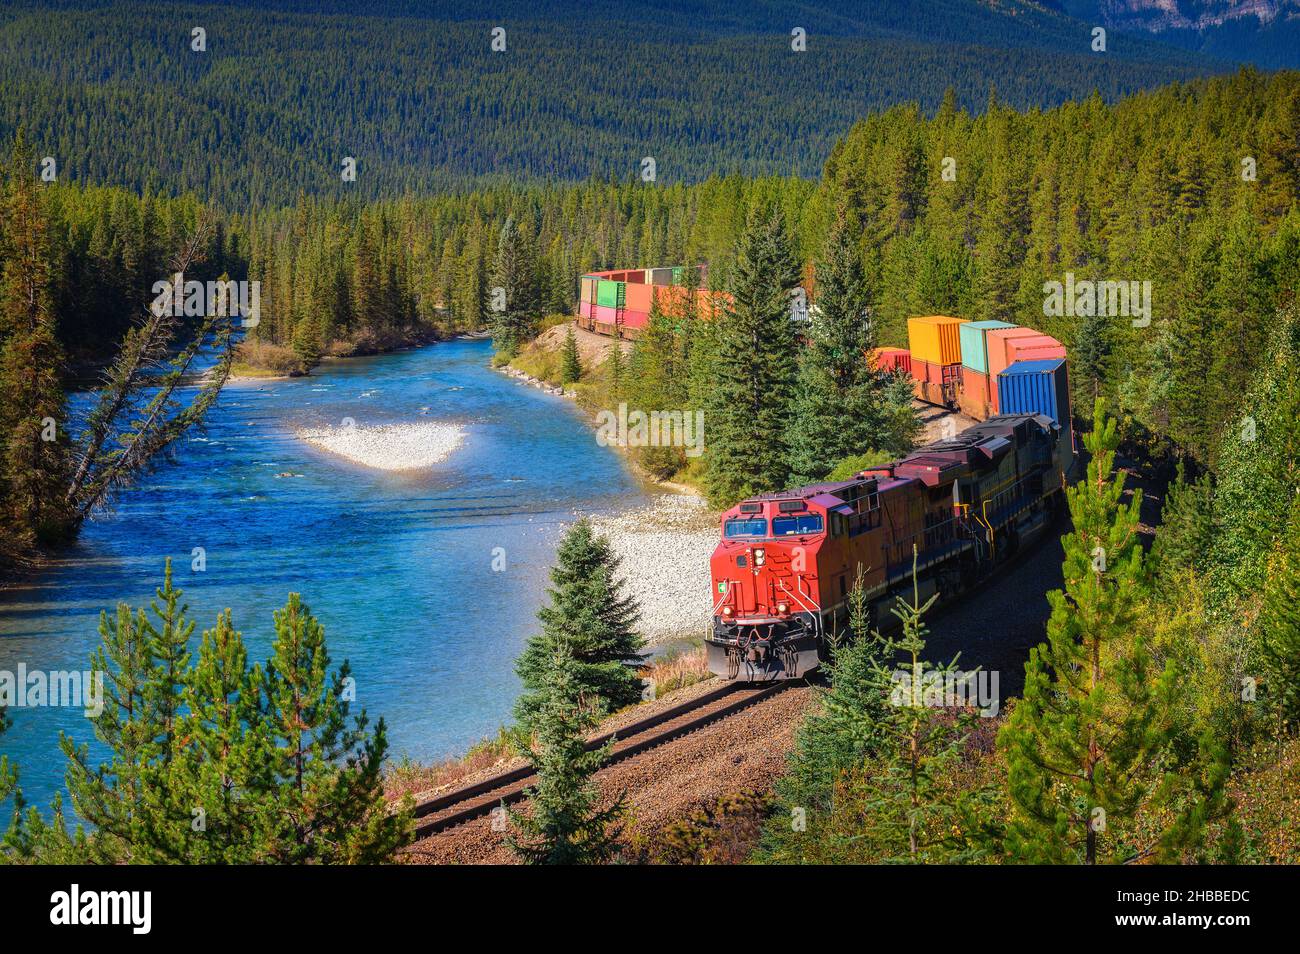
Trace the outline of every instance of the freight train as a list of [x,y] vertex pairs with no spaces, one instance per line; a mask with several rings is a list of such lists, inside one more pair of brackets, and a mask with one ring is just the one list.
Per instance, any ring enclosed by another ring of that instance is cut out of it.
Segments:
[[[707,277],[707,267],[700,265],[618,270],[591,273],[580,276],[578,310],[574,322],[580,327],[595,333],[617,338],[634,339],[640,336],[648,321],[652,303],[656,301],[668,314],[680,314],[693,295],[696,313],[708,319],[718,312],[730,298],[727,294],[702,288]],[[688,270],[695,272],[695,290],[686,287]]]
[[[1047,532],[1064,506],[1064,491],[1075,460],[1065,356],[1053,339],[1034,341],[1007,364],[1005,341],[1045,337],[1033,332],[1015,337],[1005,322],[977,322],[963,335],[961,320],[934,316],[914,322],[909,349],[879,349],[871,359],[879,370],[910,374],[923,401],[961,408],[980,422],[961,432],[922,447],[898,461],[861,471],[850,480],[812,485],[748,498],[721,515],[721,539],[711,558],[713,621],[706,642],[709,667],[715,675],[740,682],[799,678],[820,666],[832,639],[847,632],[850,592],[860,571],[869,624],[875,628],[889,623],[899,595],[912,595],[914,561],[921,600],[937,592],[947,600],[993,573],[1021,547]],[[996,395],[989,395],[989,350],[996,349]]]

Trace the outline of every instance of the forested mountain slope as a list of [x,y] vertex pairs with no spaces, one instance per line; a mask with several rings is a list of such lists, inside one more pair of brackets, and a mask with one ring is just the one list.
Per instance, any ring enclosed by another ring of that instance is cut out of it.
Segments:
[[1052,5],[1073,16],[1132,33],[1144,33],[1161,41],[1210,55],[1247,61],[1266,68],[1300,66],[1300,0],[1048,0]]
[[[1091,51],[1090,26],[1039,3],[965,0],[863,0],[845,4],[739,3],[711,9],[685,2],[587,4],[565,1],[429,4],[393,0],[365,5],[366,17],[339,1],[261,3],[17,3],[0,12],[0,137],[24,124],[38,154],[57,157],[63,180],[196,195],[236,209],[292,201],[299,192],[369,198],[460,185],[489,178],[537,180],[638,177],[649,155],[660,183],[695,181],[714,173],[818,175],[835,140],[863,115],[892,104],[914,100],[932,112],[950,85],[965,108],[982,109],[993,86],[1001,101],[1020,108],[1052,105],[1099,90],[1104,98],[1225,68],[1221,62],[1136,37],[1111,37],[1106,54]],[[341,182],[342,159],[357,158],[357,181]],[[794,27],[807,30],[807,52],[790,49]],[[191,50],[191,29],[206,30],[206,51]],[[505,51],[491,50],[492,29],[505,29]]]

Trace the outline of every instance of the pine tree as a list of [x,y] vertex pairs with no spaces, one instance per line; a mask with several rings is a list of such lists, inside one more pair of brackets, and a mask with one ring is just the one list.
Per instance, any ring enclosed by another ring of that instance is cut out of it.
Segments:
[[1208,572],[1212,565],[1217,527],[1213,484],[1209,473],[1192,482],[1186,481],[1184,464],[1180,461],[1177,466],[1175,479],[1168,485],[1160,523],[1151,554],[1161,591],[1167,594],[1176,592],[1178,576],[1190,570],[1199,576]]
[[613,740],[598,749],[587,751],[586,734],[597,726],[605,701],[587,690],[584,668],[567,637],[550,642],[540,671],[532,722],[536,743],[522,750],[537,772],[538,783],[528,790],[531,813],[510,812],[511,819],[520,834],[509,837],[509,846],[527,864],[590,864],[608,861],[616,851],[617,823],[626,805],[622,796],[606,809],[599,808],[600,791],[591,778],[612,751]]
[[789,292],[798,284],[798,270],[790,248],[783,217],[778,209],[767,213],[755,212],[739,241],[733,288],[733,302],[727,306],[718,331],[719,342],[714,367],[715,382],[706,420],[709,450],[705,486],[710,503],[721,508],[747,496],[781,488],[789,478],[787,441],[796,355],[795,340],[791,324]]
[[537,311],[533,262],[528,245],[512,216],[507,218],[499,237],[490,283],[492,287],[489,293],[492,318],[492,332],[494,344],[499,353],[512,357],[532,333],[532,320]]
[[606,374],[610,399],[616,404],[625,397],[625,384],[626,368],[622,348],[616,341],[608,350],[605,362]]
[[304,317],[297,322],[293,335],[292,342],[293,349],[299,363],[299,370],[307,374],[319,364],[321,356],[321,350],[315,327],[311,319]]
[[152,821],[138,847],[149,860],[164,863],[211,864],[248,864],[267,860],[259,836],[259,820],[276,810],[275,790],[268,770],[270,747],[266,724],[259,707],[263,675],[260,667],[249,668],[242,636],[234,627],[229,610],[219,616],[215,628],[204,632],[193,664],[185,673],[181,737],[167,770],[146,775],[145,795],[152,808],[147,817]]
[[[959,677],[955,661],[935,667],[924,660],[927,630],[923,619],[938,595],[922,603],[915,587],[911,603],[900,599],[893,612],[902,626],[899,636],[864,635],[848,646],[836,648],[832,669],[832,687],[819,711],[801,728],[789,771],[778,787],[786,811],[777,811],[765,834],[764,861],[816,863],[940,862],[970,855],[977,847],[954,834],[970,800],[981,797],[982,791],[958,791],[952,783],[953,770],[963,756],[973,717],[954,696]],[[851,629],[865,630],[865,601],[859,582],[850,598]],[[794,808],[804,808],[803,831],[790,824]]]
[[1292,303],[1279,310],[1271,348],[1241,406],[1238,417],[1225,426],[1217,456],[1219,464],[1214,500],[1217,530],[1212,554],[1213,603],[1225,607],[1253,598],[1264,589],[1269,554],[1288,517],[1291,498],[1300,482],[1300,304]]
[[[159,748],[165,732],[155,702],[172,685],[162,686],[153,654],[157,633],[144,609],[134,612],[123,602],[112,619],[102,612],[99,627],[102,644],[91,657],[91,670],[103,677],[103,711],[94,721],[96,739],[108,750],[108,761],[93,767],[87,745],[78,746],[70,736],[62,735],[59,744],[67,759],[66,784],[75,813],[95,828],[88,842],[89,861],[115,863],[139,860],[136,845],[140,833],[151,826],[145,819],[145,775],[169,754]],[[183,630],[189,623],[174,619],[172,631]]]
[[[24,803],[18,786],[19,780],[18,767],[12,763],[7,755],[0,754],[0,811],[13,798],[9,822],[0,833],[0,861],[8,854],[17,853],[21,836],[21,825]],[[0,737],[11,725],[4,705],[0,703]]]
[[59,379],[64,355],[56,337],[56,321],[51,291],[55,279],[49,222],[30,152],[20,132],[16,140],[0,199],[0,319],[0,532],[0,553],[11,545],[20,549],[64,543],[76,524],[63,496],[70,476],[69,439],[64,426],[64,395]]
[[516,718],[522,727],[531,728],[535,714],[543,701],[546,676],[560,642],[574,659],[574,672],[580,691],[587,697],[601,699],[612,712],[638,701],[643,690],[635,668],[643,659],[644,639],[635,631],[639,612],[634,600],[625,594],[623,581],[616,577],[620,562],[607,538],[595,534],[589,522],[582,518],[565,535],[558,548],[556,565],[552,569],[548,604],[537,612],[543,631],[531,638],[515,667],[525,690],[515,706]]
[[886,438],[881,414],[885,377],[872,369],[868,357],[876,342],[870,307],[870,295],[846,218],[841,213],[827,239],[826,250],[816,270],[818,292],[807,347],[799,351],[797,377],[789,436],[791,481],[806,484],[823,478],[841,459],[881,447]]
[[[1110,379],[1111,343],[1110,323],[1114,321],[1114,317],[1099,315],[1097,309],[1081,318],[1075,332],[1073,344],[1069,351],[1071,384],[1075,394],[1091,402],[1101,396],[1102,383]],[[1086,407],[1086,400],[1077,400],[1076,404]]]
[[566,386],[576,382],[580,379],[582,372],[582,366],[575,333],[572,324],[567,330],[561,358],[561,383]]
[[[866,795],[874,816],[872,838],[884,859],[916,863],[944,861],[954,849],[952,833],[959,812],[958,800],[947,786],[947,779],[961,756],[974,714],[958,704],[962,701],[950,696],[958,679],[973,679],[975,675],[957,672],[957,659],[937,666],[924,660],[928,630],[923,618],[938,598],[938,593],[921,603],[914,545],[913,590],[911,603],[900,598],[892,611],[901,626],[900,635],[884,640],[877,666],[877,683],[892,686],[880,729],[883,739],[877,764],[856,781]],[[891,663],[901,656],[904,668],[891,671]]]
[[1260,634],[1259,645],[1265,673],[1265,690],[1277,710],[1279,723],[1293,731],[1300,722],[1300,490],[1292,500],[1290,514],[1285,530],[1280,536],[1269,567],[1258,624]]
[[776,783],[779,807],[765,831],[764,860],[778,862],[802,859],[810,836],[790,824],[797,810],[802,811],[805,828],[818,833],[833,811],[833,798],[838,781],[880,748],[889,695],[887,683],[881,682],[883,639],[870,630],[861,568],[848,597],[851,613],[848,634],[838,635],[831,646],[831,658],[825,665],[831,688],[822,692],[817,709],[800,724],[786,774]]
[[353,682],[346,662],[332,674],[323,629],[297,594],[290,594],[287,604],[274,614],[276,635],[262,685],[269,746],[265,764],[273,786],[272,803],[259,821],[259,853],[264,860],[280,863],[371,863],[388,860],[409,837],[410,815],[404,812],[390,813],[384,799],[381,771],[387,748],[386,725],[381,718],[371,734],[364,710],[353,719],[349,719]]
[[[68,785],[79,813],[87,803],[102,813],[99,821],[82,814],[100,829],[91,837],[92,857],[104,855],[138,863],[154,860],[154,839],[160,834],[167,836],[190,823],[189,806],[168,805],[169,775],[180,745],[184,683],[190,660],[189,642],[194,626],[181,599],[184,593],[173,585],[171,561],[166,560],[163,584],[150,604],[150,613],[138,612],[132,624],[123,618],[123,607],[119,607],[118,628],[107,635],[102,621],[100,630],[106,641],[92,668],[112,679],[119,701],[115,720],[101,736],[99,723],[110,711],[106,692],[105,712],[96,723],[96,736],[115,747],[106,774],[104,765],[92,776],[84,759],[85,750],[64,746],[69,759]],[[112,661],[117,673],[110,677],[101,665]]]
[[[1172,743],[1171,713],[1179,676],[1172,660],[1159,672],[1148,649],[1141,610],[1148,577],[1137,532],[1141,492],[1124,504],[1124,479],[1112,470],[1118,439],[1115,421],[1106,416],[1100,399],[1095,407],[1093,429],[1083,440],[1091,456],[1084,482],[1066,492],[1074,530],[1065,537],[1065,589],[1048,594],[1052,606],[1047,642],[1030,651],[1023,696],[998,737],[1008,765],[1008,793],[1014,810],[1007,829],[1007,848],[1013,858],[1034,863],[1121,862],[1182,847],[1196,838],[1199,811],[1219,797],[1221,778],[1180,814],[1175,812],[1172,778],[1161,771],[1160,760]],[[1138,816],[1148,816],[1158,828],[1154,843],[1142,843],[1137,836]]]

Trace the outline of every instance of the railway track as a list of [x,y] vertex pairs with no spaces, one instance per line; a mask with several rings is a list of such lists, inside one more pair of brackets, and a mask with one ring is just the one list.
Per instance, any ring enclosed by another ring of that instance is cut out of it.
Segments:
[[[612,739],[617,740],[605,766],[618,763],[730,717],[784,690],[800,680],[789,680],[757,687],[729,684],[633,723],[619,730],[595,737],[586,742],[589,750],[601,747]],[[526,790],[535,778],[535,772],[529,764],[418,803],[415,808],[415,837],[423,838],[488,815],[500,805],[516,803],[524,798]]]

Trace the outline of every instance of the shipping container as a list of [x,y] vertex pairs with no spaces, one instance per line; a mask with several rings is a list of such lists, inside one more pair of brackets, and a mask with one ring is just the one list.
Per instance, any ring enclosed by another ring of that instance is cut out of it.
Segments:
[[679,266],[671,268],[672,279],[672,283],[676,285],[680,285],[684,283],[685,271],[684,267]]
[[[1006,362],[1003,369],[1019,362],[1030,361],[1063,359],[1067,357],[1065,349],[1056,339],[1046,335],[1010,339],[1005,342],[1005,356]],[[995,414],[1000,408],[1000,398],[995,404]]]
[[595,306],[593,317],[595,321],[611,325],[618,324],[619,310],[613,307],[599,304]]
[[648,269],[650,283],[657,286],[668,286],[673,284],[674,274],[674,269],[669,267]]
[[1001,414],[1039,414],[1052,418],[1068,432],[1070,424],[1070,405],[1067,361],[1062,358],[1047,360],[1017,361],[1007,368],[996,378]]
[[908,319],[909,350],[915,360],[919,358],[929,363],[944,366],[961,364],[961,350],[959,327],[967,320],[948,316],[923,316]]
[[985,336],[987,361],[988,365],[987,372],[991,382],[995,382],[998,376],[1012,361],[1007,360],[1006,348],[1008,341],[1024,338],[1034,338],[1043,337],[1042,333],[1030,328],[1020,327],[1013,327],[1005,329],[997,329],[988,331]]
[[987,374],[989,369],[987,355],[987,333],[990,331],[1017,327],[1010,323],[996,320],[985,320],[981,321],[968,322],[959,326],[959,336],[961,352],[961,362],[963,366],[981,374]]
[[600,306],[612,308],[616,307],[618,303],[620,283],[608,280],[600,280],[597,284],[597,291],[596,304]]
[[592,319],[594,305],[589,301],[579,301],[579,315],[584,318],[588,319]]
[[990,415],[990,393],[988,376],[963,364],[961,371],[961,388],[958,401],[959,406],[966,415],[976,420],[986,420]]
[[629,309],[621,312],[621,324],[628,328],[640,329],[645,327],[648,322],[648,314],[643,311],[636,311]]
[[899,371],[911,375],[911,355],[906,349],[896,348],[876,348],[870,356],[871,366],[881,371],[890,372]]
[[630,310],[645,313],[649,312],[654,289],[653,285],[631,283],[626,285],[625,307]]
[[594,303],[596,294],[596,285],[599,280],[588,276],[583,276],[580,281],[580,289],[579,300],[583,302]]

